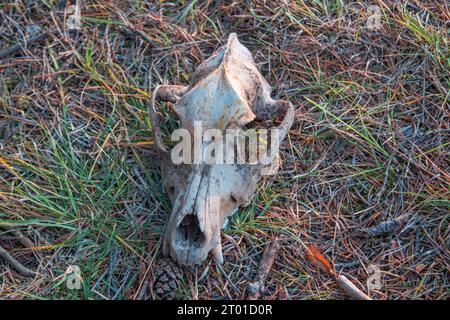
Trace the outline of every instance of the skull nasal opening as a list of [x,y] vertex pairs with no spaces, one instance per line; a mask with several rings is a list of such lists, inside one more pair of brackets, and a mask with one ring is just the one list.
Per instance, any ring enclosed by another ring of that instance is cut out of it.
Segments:
[[177,228],[177,238],[183,241],[187,242],[191,245],[195,245],[197,247],[201,247],[205,239],[205,237],[199,226],[199,221],[196,215],[186,215],[183,219],[180,224]]

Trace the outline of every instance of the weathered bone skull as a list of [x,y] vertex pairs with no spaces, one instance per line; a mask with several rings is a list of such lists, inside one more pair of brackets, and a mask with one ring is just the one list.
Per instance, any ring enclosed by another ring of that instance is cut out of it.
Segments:
[[202,121],[202,130],[240,128],[255,120],[266,120],[284,116],[281,123],[277,128],[279,133],[278,138],[281,142],[292,124],[294,116],[293,106],[289,101],[275,100],[270,97],[271,88],[259,72],[249,51],[239,41],[236,34],[230,34],[227,44],[219,49],[208,59],[201,64],[193,76],[189,86],[163,85],[156,88],[153,94],[152,107],[150,111],[156,144],[161,154],[163,184],[173,206],[164,238],[163,255],[169,255],[180,264],[187,265],[201,264],[210,253],[218,263],[223,263],[220,229],[227,223],[229,217],[240,207],[248,204],[257,187],[257,183],[263,174],[274,174],[278,168],[278,156],[270,165],[252,164],[186,164],[176,165],[172,162],[168,148],[163,141],[159,125],[159,118],[155,108],[155,99],[160,99],[174,103],[172,110],[181,123],[181,127],[193,133],[194,121]]

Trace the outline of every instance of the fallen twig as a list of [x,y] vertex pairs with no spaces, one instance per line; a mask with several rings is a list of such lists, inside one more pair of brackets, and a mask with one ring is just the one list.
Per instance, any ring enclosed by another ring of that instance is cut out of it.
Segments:
[[21,244],[26,248],[31,251],[36,258],[37,259],[41,258],[39,252],[35,250],[34,249],[35,246],[33,242],[26,236],[25,236],[21,230],[8,226],[3,226],[0,228],[2,228],[11,232],[16,236]]
[[156,42],[152,39],[144,32],[141,30],[137,28],[131,23],[129,21],[126,17],[122,11],[118,10],[117,13],[118,16],[122,22],[124,26],[123,27],[124,31],[125,31],[129,33],[140,36],[143,40],[150,44],[153,47],[157,46]]
[[35,272],[34,272],[29,269],[25,267],[13,257],[9,254],[10,253],[0,246],[0,257],[17,271],[23,275],[26,276],[31,276],[35,274]]
[[367,237],[371,237],[376,236],[383,234],[388,234],[393,232],[407,221],[409,215],[408,214],[404,214],[394,219],[383,222],[375,226],[368,228],[360,228],[355,231],[355,234],[359,236]]
[[341,289],[354,299],[361,300],[372,300],[372,299],[355,286],[348,278],[343,275],[337,274],[331,264],[321,253],[317,246],[313,245],[308,245],[305,255],[308,260],[318,267],[327,274],[331,275],[335,280]]
[[[24,44],[19,42],[19,43],[0,51],[0,59],[2,59],[22,49]],[[35,36],[30,37],[26,40],[26,44],[29,45],[36,41],[43,39],[44,37],[48,35],[48,32],[44,32],[40,34]]]
[[267,245],[263,254],[257,274],[253,282],[249,283],[247,287],[247,300],[257,300],[260,296],[264,289],[264,284],[270,270],[276,257],[280,247],[280,239],[276,238]]
[[350,296],[354,299],[359,300],[372,300],[369,296],[364,293],[353,284],[348,278],[343,275],[337,275],[335,278],[336,282],[340,287],[344,291]]
[[14,229],[13,227],[7,226],[2,226],[2,228],[11,232],[14,233],[22,245],[28,249],[32,249],[34,246],[30,239],[29,239],[18,229]]

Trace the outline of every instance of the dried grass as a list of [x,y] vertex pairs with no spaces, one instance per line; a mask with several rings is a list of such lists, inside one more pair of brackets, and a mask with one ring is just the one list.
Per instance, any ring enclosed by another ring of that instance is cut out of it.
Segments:
[[[196,67],[224,42],[230,32],[235,32],[252,53],[277,97],[291,100],[296,107],[296,121],[283,147],[284,164],[277,177],[264,180],[250,206],[238,212],[223,235],[225,264],[220,267],[210,260],[186,274],[177,296],[188,299],[243,298],[246,285],[255,276],[265,243],[280,235],[284,242],[268,279],[264,299],[338,299],[346,297],[333,280],[304,258],[307,244],[316,244],[338,272],[342,272],[373,298],[381,299],[449,299],[449,56],[448,39],[450,12],[445,1],[376,1],[382,12],[382,30],[365,29],[369,2],[316,1],[173,1],[85,1],[82,5],[82,29],[71,33],[65,27],[67,1],[4,1],[0,5],[0,53],[17,44],[21,46],[0,58],[0,229],[0,246],[26,267],[40,273],[27,278],[0,261],[0,298],[84,298],[101,299],[154,298],[152,291],[142,293],[152,275],[152,265],[160,254],[160,241],[170,206],[159,182],[147,109],[151,88],[160,83],[186,84]],[[83,290],[69,290],[65,285],[67,266],[78,265],[82,270]],[[368,266],[377,265],[382,271],[382,287],[378,290],[367,290]],[[359,232],[402,216],[406,219],[392,230],[365,236]],[[19,230],[35,245],[30,248],[22,245],[15,231]],[[45,36],[31,42],[26,39],[46,32]]]

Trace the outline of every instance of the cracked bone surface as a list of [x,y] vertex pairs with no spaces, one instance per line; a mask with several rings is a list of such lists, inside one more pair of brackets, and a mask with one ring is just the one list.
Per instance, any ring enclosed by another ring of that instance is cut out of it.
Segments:
[[[270,164],[255,163],[211,164],[202,163],[190,164],[176,164],[172,161],[170,151],[163,141],[159,126],[159,118],[155,108],[156,99],[173,102],[172,112],[180,122],[182,128],[193,134],[195,121],[201,121],[203,134],[207,129],[215,129],[223,132],[227,129],[239,129],[256,121],[280,118],[282,123],[272,128],[278,129],[277,141],[281,142],[291,127],[294,117],[293,105],[287,101],[271,99],[270,94],[271,88],[258,70],[249,51],[239,41],[236,34],[230,34],[226,45],[217,50],[212,56],[201,64],[193,75],[189,86],[161,85],[154,90],[152,107],[150,111],[156,144],[162,156],[161,167],[164,187],[173,206],[164,238],[163,247],[163,255],[169,255],[178,263],[184,265],[194,265],[202,263],[210,254],[219,263],[223,263],[221,240],[221,229],[236,210],[247,204],[255,192],[262,175],[274,174],[278,168],[278,153]],[[202,152],[205,148],[194,148],[193,153]],[[201,140],[201,145],[207,147],[207,143]],[[228,149],[235,146],[227,144]]]

